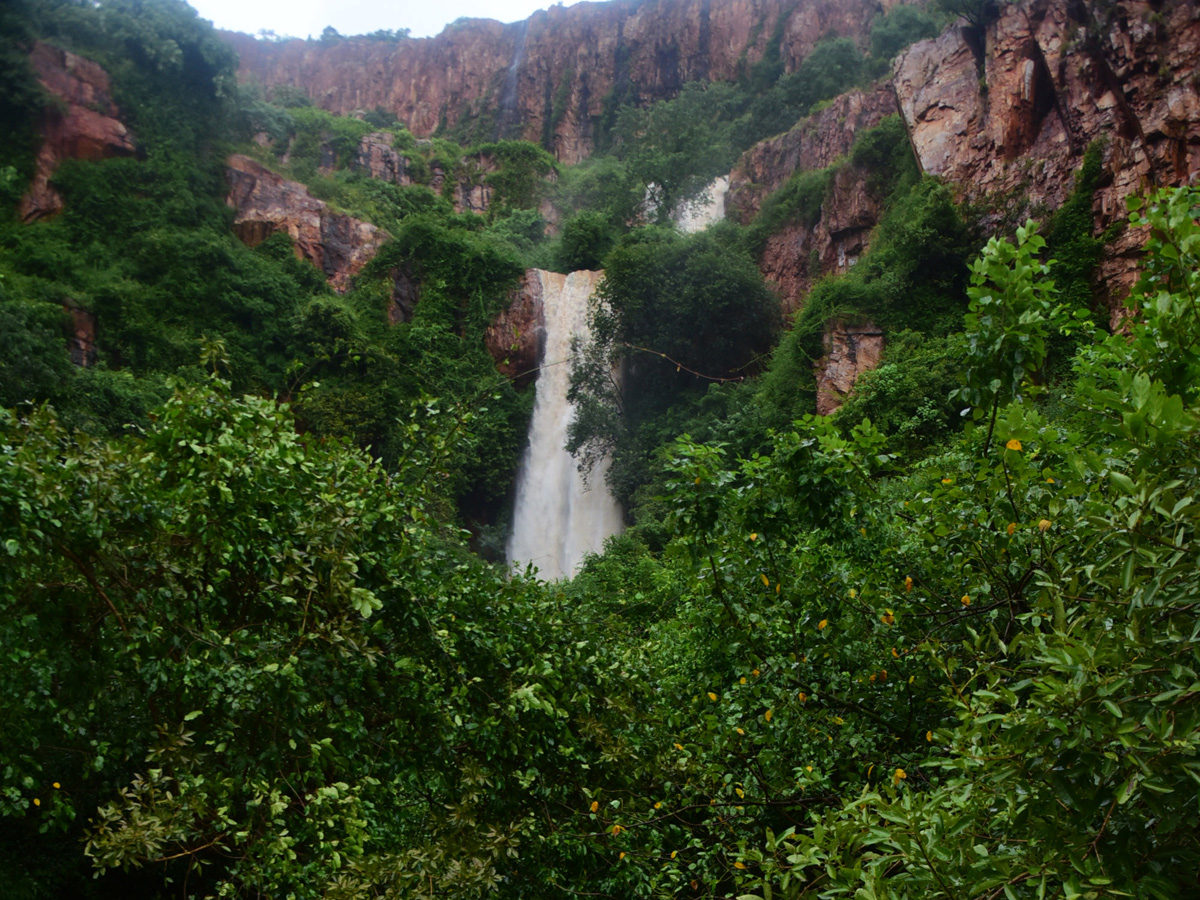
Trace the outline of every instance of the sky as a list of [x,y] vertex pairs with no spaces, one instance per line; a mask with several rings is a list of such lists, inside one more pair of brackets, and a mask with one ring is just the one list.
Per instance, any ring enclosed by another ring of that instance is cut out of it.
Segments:
[[[506,23],[523,20],[535,11],[555,4],[549,0],[420,0],[407,2],[394,0],[188,0],[202,18],[211,20],[217,28],[256,34],[261,30],[274,31],[278,36],[317,37],[330,24],[343,35],[363,34],[382,29],[410,28],[412,37],[435,36],[447,24],[461,17],[492,18]],[[563,5],[571,5],[577,0],[563,0]]]

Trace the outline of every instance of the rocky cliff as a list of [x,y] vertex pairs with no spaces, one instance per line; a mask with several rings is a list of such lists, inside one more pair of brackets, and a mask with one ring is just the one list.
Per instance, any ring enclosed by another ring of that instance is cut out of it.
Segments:
[[23,221],[29,222],[57,213],[62,209],[62,197],[50,186],[50,179],[62,161],[69,158],[94,160],[136,153],[136,147],[131,134],[121,120],[119,111],[112,99],[109,74],[95,62],[42,42],[37,42],[30,57],[32,67],[42,87],[58,102],[46,105],[39,128],[42,138],[35,165],[35,173],[27,192],[20,202],[18,212]]
[[241,59],[239,78],[269,87],[284,84],[301,87],[323,108],[342,114],[380,106],[393,113],[420,137],[474,118],[485,137],[520,137],[543,143],[564,163],[573,163],[588,155],[605,114],[623,99],[647,101],[672,97],[684,83],[697,80],[730,80],[761,58],[770,41],[777,40],[785,70],[793,71],[821,38],[833,33],[865,40],[871,18],[891,1],[859,0],[611,0],[539,11],[523,22],[507,25],[490,20],[465,20],[451,24],[438,37],[396,43],[357,39],[323,42],[292,40],[267,43],[242,34],[225,33]]
[[298,256],[309,261],[325,274],[335,290],[344,291],[350,287],[351,280],[370,260],[389,235],[372,225],[333,211],[322,201],[312,196],[303,185],[285,179],[244,154],[229,157],[227,171],[230,188],[226,203],[235,210],[234,231],[243,242],[255,246],[276,232],[286,233],[291,238]]

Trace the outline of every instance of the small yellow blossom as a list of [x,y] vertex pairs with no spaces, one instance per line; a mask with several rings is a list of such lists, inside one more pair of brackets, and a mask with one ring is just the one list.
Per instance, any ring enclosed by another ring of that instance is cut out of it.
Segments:
[[890,626],[894,624],[894,615],[889,608],[882,617],[881,615],[881,622],[886,625]]
[[745,733],[743,729],[739,727],[735,729],[737,734],[742,735],[746,734]]
[[677,855],[677,851],[672,851],[670,855],[670,859],[675,859]]
[[1051,477],[1046,478],[1046,483],[1050,484],[1054,484],[1056,480]]
[[34,798],[32,802],[36,806],[40,806],[41,802],[39,798]]
[[926,737],[927,742],[932,742],[933,737],[932,732],[931,730],[927,730]]
[[758,537],[757,533],[751,533],[750,538],[751,541],[756,541],[757,537]]
[[781,584],[777,582],[775,590],[777,594],[781,592]]
[[833,720],[836,724],[840,725],[844,724],[844,719],[840,717],[835,716]]
[[906,576],[904,582],[906,592],[911,592],[913,584],[913,580],[910,576]]
[[599,805],[598,801],[593,801],[590,807],[590,811],[593,813],[597,812]]
[[877,678],[876,674],[872,673],[869,677],[869,681],[873,683],[877,680]]
[[685,749],[684,748],[683,745],[677,742],[673,744],[675,748],[681,751]]
[[771,721],[773,713],[769,708],[764,714],[765,721],[769,723]]
[[827,627],[828,623],[828,619],[822,619],[818,624],[818,630],[823,630]]
[[754,669],[753,669],[751,674],[756,677],[760,675],[760,670],[756,668]]
[[809,765],[805,767],[805,770],[810,773],[813,771],[813,766]]
[[58,782],[54,782],[52,786],[55,789],[60,789],[61,787],[60,783]]
[[964,607],[969,607],[972,601],[970,595],[964,594],[960,601]]
[[894,646],[892,649],[891,647],[891,654],[894,658],[898,658],[899,655],[897,650]]
[[1043,518],[1039,520],[1038,525],[1039,532],[1045,533],[1052,525],[1051,521]]
[[1010,537],[1014,533],[1017,527],[1016,522],[1008,523],[1007,529],[1007,533]]
[[1006,444],[1006,449],[1015,451],[1019,451],[1023,450],[1021,442],[1017,439],[1014,438],[1009,440]]
[[746,868],[745,864],[739,861],[738,861],[734,863],[735,868],[741,869],[745,869]]
[[618,824],[613,826],[612,833],[613,836],[617,836],[624,828]]
[[715,702],[719,699],[716,693],[710,691],[706,694],[710,700]]
[[735,788],[735,792],[739,798],[744,798],[745,794],[743,789],[739,788]]
[[888,676],[887,670],[885,669],[881,669],[881,673],[880,674],[881,680],[886,680]]
[[662,805],[662,803],[661,802],[657,802],[653,805],[655,810],[661,809]]
[[941,479],[941,483],[945,485],[948,485],[952,483],[952,479],[948,477]]
[[849,596],[852,600],[857,598],[857,593],[856,589],[852,588],[849,591]]
[[694,481],[694,485],[699,485],[701,480],[702,479],[698,476],[697,476]]
[[765,586],[769,586],[770,582],[768,576],[760,573],[760,578]]
[[802,691],[798,693],[798,698],[801,703],[805,703],[808,699],[805,692]]
[[860,527],[860,534],[865,537],[866,535],[866,530],[865,525],[864,527]]
[[894,785],[907,778],[906,772],[902,768],[897,768],[894,773],[893,780]]
[[739,684],[745,685],[747,683],[747,679],[744,676],[739,679]]

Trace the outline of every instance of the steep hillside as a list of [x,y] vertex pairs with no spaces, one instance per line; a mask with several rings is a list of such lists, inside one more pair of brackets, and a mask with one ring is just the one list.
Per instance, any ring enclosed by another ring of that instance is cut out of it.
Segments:
[[426,137],[445,127],[472,127],[478,140],[514,136],[542,143],[568,165],[588,156],[621,104],[632,101],[641,104],[674,97],[687,81],[732,81],[768,54],[777,52],[785,71],[793,71],[821,39],[831,34],[852,37],[865,46],[869,23],[886,5],[874,0],[717,0],[612,0],[539,11],[523,22],[507,25],[491,20],[459,20],[434,38],[384,42],[361,38],[327,41],[261,41],[242,34],[224,34],[240,57],[239,80],[301,88],[324,109],[342,114],[379,107],[394,113],[418,136]]

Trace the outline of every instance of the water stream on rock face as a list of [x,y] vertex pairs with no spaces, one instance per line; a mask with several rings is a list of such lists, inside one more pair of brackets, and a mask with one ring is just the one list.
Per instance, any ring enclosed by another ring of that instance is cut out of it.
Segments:
[[680,231],[689,234],[698,232],[725,218],[725,198],[729,188],[729,176],[721,176],[714,180],[705,190],[704,194],[696,200],[683,204],[675,216],[675,222]]
[[506,74],[503,90],[499,101],[494,136],[495,140],[511,137],[510,132],[519,122],[519,114],[517,110],[517,95],[519,67],[523,61],[527,44],[529,20],[527,19],[518,24],[519,34],[514,49],[512,60]]
[[517,477],[512,533],[507,546],[507,559],[515,568],[533,562],[543,579],[553,580],[574,575],[587,553],[600,553],[606,537],[620,532],[623,526],[622,510],[606,487],[607,459],[594,466],[585,483],[574,458],[565,449],[567,430],[575,412],[568,400],[572,336],[587,340],[589,300],[604,274],[596,271],[579,271],[564,275],[538,270],[542,291],[545,333],[528,444]]

